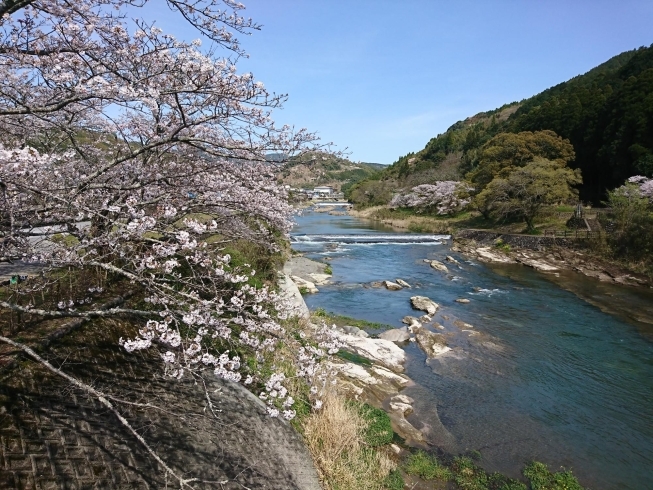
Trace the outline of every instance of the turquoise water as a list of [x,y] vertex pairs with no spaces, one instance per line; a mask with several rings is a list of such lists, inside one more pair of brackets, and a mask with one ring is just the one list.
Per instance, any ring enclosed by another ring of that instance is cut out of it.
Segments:
[[[552,469],[571,468],[583,485],[595,490],[630,489],[653,489],[653,291],[599,283],[574,273],[544,275],[522,266],[486,266],[449,251],[450,241],[440,237],[429,243],[414,243],[406,234],[394,235],[390,229],[358,219],[310,212],[297,218],[294,248],[317,260],[328,258],[333,270],[333,284],[320,287],[320,293],[304,298],[311,309],[317,308],[398,327],[403,316],[417,313],[410,308],[409,297],[416,294],[429,296],[443,307],[435,319],[443,325],[453,351],[427,364],[424,354],[412,343],[407,346],[408,361],[406,373],[417,383],[405,392],[416,399],[414,414],[410,420],[427,431],[430,442],[452,453],[478,449],[482,455],[482,466],[517,477],[524,464],[533,459],[548,463]],[[449,265],[449,276],[435,271],[422,261],[426,258],[443,260],[447,254],[456,257],[461,266]],[[414,286],[411,290],[392,291],[371,287],[370,282],[400,278]],[[464,332],[453,323],[457,319],[471,324],[478,333]],[[380,243],[357,243],[355,235],[371,235]],[[455,298],[470,298],[470,304],[455,303]],[[409,243],[394,243],[398,236]]]

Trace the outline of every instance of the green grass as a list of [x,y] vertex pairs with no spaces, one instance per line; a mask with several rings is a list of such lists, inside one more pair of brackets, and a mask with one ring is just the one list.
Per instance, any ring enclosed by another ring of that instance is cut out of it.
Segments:
[[314,316],[325,321],[327,324],[335,324],[339,327],[346,326],[344,325],[354,326],[361,329],[382,329],[386,330],[393,327],[391,325],[373,322],[357,319],[342,315],[339,315],[331,312],[327,312],[324,308],[318,308],[313,313]]
[[325,270],[324,268],[324,273],[327,274],[332,275],[333,273],[332,269],[330,265],[326,265]]
[[509,244],[504,243],[502,239],[498,238],[494,243],[494,247],[501,250],[505,252],[510,252],[511,248]]
[[583,490],[583,488],[572,474],[571,471],[564,471],[552,473],[545,464],[538,462],[532,462],[524,468],[523,473],[525,477],[529,480],[532,490]]
[[364,403],[359,405],[358,409],[359,413],[367,423],[364,435],[364,439],[367,444],[372,447],[376,447],[390,444],[393,440],[393,432],[390,419],[388,415],[385,411]]
[[400,471],[396,470],[392,470],[384,480],[384,485],[387,490],[403,490],[405,485],[403,477]]
[[450,470],[441,464],[435,456],[430,455],[423,451],[419,450],[409,456],[403,466],[404,471],[408,474],[417,476],[424,480],[440,480],[447,481],[452,478],[452,474]]
[[[476,451],[468,452],[466,456],[460,456],[456,457],[446,465],[438,460],[434,455],[418,450],[407,457],[401,467],[406,474],[418,477],[422,480],[427,481],[439,480],[444,482],[451,481],[456,489],[465,490],[584,490],[577,480],[570,471],[551,472],[545,464],[537,462],[531,463],[524,468],[523,473],[529,483],[528,485],[520,481],[509,478],[499,473],[488,473],[474,462],[482,456]],[[400,487],[391,487],[388,483],[388,488],[402,488]]]
[[364,366],[371,366],[372,362],[368,359],[355,353],[352,353],[348,351],[339,350],[336,356],[342,359],[352,363]]

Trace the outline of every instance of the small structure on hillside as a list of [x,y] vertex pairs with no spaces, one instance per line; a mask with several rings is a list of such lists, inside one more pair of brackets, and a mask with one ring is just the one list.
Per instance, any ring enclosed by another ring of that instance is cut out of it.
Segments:
[[314,197],[331,197],[334,192],[334,191],[333,187],[329,186],[318,186],[314,188],[313,193]]

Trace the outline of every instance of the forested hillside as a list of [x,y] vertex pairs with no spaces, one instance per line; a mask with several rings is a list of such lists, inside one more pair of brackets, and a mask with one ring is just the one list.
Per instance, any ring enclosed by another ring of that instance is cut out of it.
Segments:
[[380,164],[357,162],[353,162],[345,158],[341,158],[333,155],[316,153],[309,153],[298,158],[291,159],[284,165],[277,174],[277,179],[281,183],[297,187],[312,187],[320,185],[329,185],[338,191],[347,191],[351,186],[360,181],[371,178],[380,173],[384,166]]
[[403,156],[374,180],[367,181],[354,186],[349,193],[352,201],[363,204],[382,204],[388,202],[396,190],[441,180],[460,180],[477,166],[480,153],[490,139],[500,133],[549,130],[570,141],[574,148],[575,159],[569,163],[570,167],[582,171],[583,184],[579,187],[580,199],[597,203],[605,199],[606,191],[619,186],[629,177],[636,174],[651,176],[653,172],[653,45],[622,53],[584,74],[550,88],[535,96],[520,102],[514,102],[492,111],[481,113],[453,125],[444,133],[430,140],[423,150]]

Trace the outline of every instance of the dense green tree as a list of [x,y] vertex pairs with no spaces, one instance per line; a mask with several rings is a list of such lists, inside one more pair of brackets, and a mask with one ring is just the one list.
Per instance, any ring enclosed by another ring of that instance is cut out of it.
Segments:
[[529,231],[534,230],[534,221],[544,206],[570,202],[576,199],[578,194],[574,187],[582,182],[580,171],[571,169],[555,161],[539,158],[523,166],[514,169],[506,176],[498,175],[474,198],[483,203],[493,217],[498,218],[520,218],[524,220]]
[[537,131],[539,132],[500,133],[485,144],[480,151],[475,167],[466,177],[474,188],[476,194],[481,193],[494,178],[505,178],[516,169],[524,166],[536,159],[545,159],[558,167],[564,167],[574,159],[574,149],[568,140],[564,140],[552,131]]

